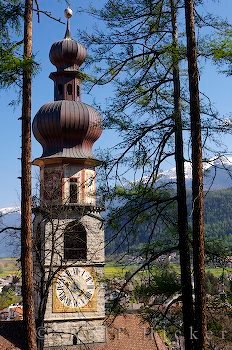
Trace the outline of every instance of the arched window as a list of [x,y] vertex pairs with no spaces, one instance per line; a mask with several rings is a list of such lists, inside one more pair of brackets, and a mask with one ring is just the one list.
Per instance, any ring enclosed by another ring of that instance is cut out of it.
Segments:
[[86,231],[84,227],[81,223],[75,222],[73,222],[67,226],[64,233],[64,259],[67,260],[71,259],[74,260],[86,260],[87,258],[87,238]]
[[70,178],[69,187],[69,202],[72,203],[77,203],[79,199],[79,186],[78,179],[76,178]]
[[68,95],[72,95],[72,84],[68,84],[67,87],[67,91]]
[[63,95],[63,85],[62,84],[58,84],[58,92],[59,96]]
[[80,95],[80,88],[78,84],[76,88],[77,88],[77,97],[81,96]]

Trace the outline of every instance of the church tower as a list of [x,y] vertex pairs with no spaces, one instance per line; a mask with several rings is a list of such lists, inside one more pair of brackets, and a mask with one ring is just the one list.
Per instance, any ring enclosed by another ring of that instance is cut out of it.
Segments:
[[51,48],[49,57],[52,64],[56,66],[56,71],[50,74],[50,78],[54,81],[54,101],[41,106],[33,121],[33,132],[36,139],[43,146],[43,153],[41,157],[34,160],[33,164],[40,167],[40,203],[34,209],[35,275],[36,297],[36,308],[38,324],[44,327],[45,339],[45,345],[53,346],[60,345],[73,345],[87,343],[100,343],[105,341],[105,329],[103,324],[105,313],[103,279],[104,257],[104,235],[102,221],[100,214],[101,208],[96,201],[96,178],[95,167],[101,163],[92,155],[92,146],[102,133],[100,115],[95,109],[81,101],[81,83],[83,75],[79,72],[79,68],[85,59],[87,54],[86,49],[79,43],[72,39],[70,31],[70,19],[73,11],[69,8],[64,11],[67,19],[67,28],[64,39],[54,43]]

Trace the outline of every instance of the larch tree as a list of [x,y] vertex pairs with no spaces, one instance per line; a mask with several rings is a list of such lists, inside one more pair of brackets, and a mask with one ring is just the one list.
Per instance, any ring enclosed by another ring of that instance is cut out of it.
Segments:
[[196,349],[206,349],[206,306],[205,283],[205,260],[204,237],[204,220],[203,216],[204,212],[203,173],[202,150],[202,144],[201,109],[200,104],[199,81],[197,55],[197,46],[195,32],[195,25],[194,4],[194,0],[185,0],[185,11],[186,27],[187,49],[188,71],[189,84],[190,102],[191,137],[192,147],[192,218],[193,240],[193,255],[195,302],[195,325],[194,329],[197,335],[196,338]]
[[[117,96],[107,116],[107,123],[115,125],[125,136],[123,145],[126,149],[113,164],[118,166],[120,159],[138,172],[142,167],[140,184],[144,183],[145,191],[137,192],[138,196],[131,197],[135,202],[132,211],[134,216],[138,218],[146,205],[138,206],[138,197],[142,196],[144,200],[148,191],[152,192],[157,185],[158,172],[164,160],[175,155],[177,174],[177,193],[178,213],[177,228],[179,239],[179,248],[181,264],[182,293],[183,307],[184,333],[187,348],[192,350],[191,328],[193,328],[193,309],[191,275],[190,246],[187,211],[184,163],[182,107],[180,83],[179,62],[183,53],[178,43],[178,39],[176,13],[178,9],[177,1],[137,1],[127,4],[123,1],[110,1],[100,15],[106,22],[110,28],[116,27],[114,33],[109,35],[100,33],[98,37],[90,36],[89,43],[96,43],[95,59],[99,57],[107,64],[107,68],[103,65],[103,73],[97,83],[104,84],[115,78],[117,86]],[[165,203],[165,208],[172,203],[173,197],[168,204],[168,199],[154,196],[149,199],[157,216],[149,214],[154,220],[154,226],[150,235],[151,250],[155,227],[164,208],[156,206],[158,202]],[[150,173],[145,182],[143,177],[146,172]],[[158,192],[163,187],[158,185]],[[131,154],[131,162],[127,154]],[[137,118],[129,117],[135,114]],[[140,209],[135,210],[136,204]],[[174,137],[175,142],[171,143]],[[100,49],[97,44],[101,44]]]
[[[26,0],[24,4],[22,1],[13,0],[11,1],[0,1],[0,11],[2,16],[0,40],[1,52],[0,75],[0,82],[2,89],[15,84],[21,88],[22,96],[22,154],[21,163],[22,167],[21,186],[22,191],[21,202],[22,209],[21,224],[21,254],[22,276],[23,312],[26,332],[26,345],[28,350],[36,350],[36,331],[34,311],[33,284],[32,242],[31,211],[31,139],[30,135],[31,121],[31,96],[32,64],[32,22],[33,0]],[[16,39],[22,24],[22,20],[24,23],[24,40],[12,42],[12,35],[14,34]],[[22,56],[22,43],[24,48]]]
[[[31,105],[32,83],[32,63],[31,65],[23,69],[22,90],[22,147],[21,170],[21,254],[22,276],[23,315],[26,333],[26,346],[28,350],[37,350],[36,339],[36,329],[34,307],[33,257],[32,228],[32,212],[31,189]],[[24,27],[24,60],[32,62],[32,26],[33,0],[25,0]]]
[[193,340],[191,336],[191,328],[193,325],[194,314],[192,294],[193,294],[192,287],[191,272],[190,249],[188,224],[187,201],[185,179],[184,162],[183,125],[181,115],[181,98],[180,75],[179,65],[178,44],[178,38],[177,19],[176,15],[177,11],[177,2],[170,0],[170,4],[172,25],[173,49],[174,50],[173,59],[173,82],[174,110],[175,132],[175,153],[176,165],[177,187],[178,218],[179,249],[180,255],[181,278],[183,309],[183,319],[184,329],[185,347],[189,349],[193,349]]
[[[184,73],[186,58],[190,58],[189,36],[190,32],[189,27],[192,23],[186,11],[187,31],[182,27],[178,36],[177,27],[178,15],[183,16],[188,2],[182,1],[134,0],[129,3],[122,0],[107,1],[103,10],[90,9],[91,14],[104,22],[104,29],[96,31],[95,35],[87,34],[84,38],[92,50],[92,62],[97,78],[92,80],[93,85],[102,86],[114,82],[115,95],[105,112],[105,126],[118,131],[121,141],[113,149],[112,156],[107,150],[104,181],[106,190],[114,188],[108,198],[116,197],[121,203],[118,207],[113,203],[113,222],[121,237],[120,244],[127,242],[128,247],[135,240],[136,234],[141,237],[141,222],[149,238],[146,245],[147,250],[145,255],[154,254],[155,230],[166,232],[158,223],[158,218],[162,220],[164,225],[170,228],[174,220],[168,219],[164,208],[171,207],[176,199],[178,204],[177,219],[182,280],[183,313],[185,342],[188,349],[194,348],[199,349],[199,344],[203,340],[190,339],[190,332],[199,328],[199,339],[205,330],[204,297],[204,288],[203,203],[202,160],[201,149],[201,133],[205,133],[204,147],[210,153],[210,149],[205,146],[209,134],[223,130],[218,127],[220,118],[205,101],[200,100],[196,86],[198,78],[193,69],[189,67],[189,75]],[[195,304],[196,317],[193,317],[190,252],[190,236],[188,230],[184,168],[184,164],[188,149],[183,150],[183,130],[192,137],[193,179],[193,231],[195,290],[199,297]],[[158,179],[163,162],[174,156],[176,161],[177,181],[177,198],[164,196],[162,191],[169,186]],[[197,16],[199,26],[207,25],[204,17]],[[211,24],[220,31],[220,23],[211,19]],[[185,91],[184,86],[189,80],[190,94]],[[201,310],[201,319],[197,321],[200,308]],[[205,118],[200,121],[199,112]],[[186,47],[185,34],[189,39]],[[192,36],[192,45],[197,42]],[[197,107],[193,107],[193,97]],[[118,219],[122,215],[121,226]],[[196,50],[190,57],[196,56]],[[134,182],[131,175],[133,171]],[[202,0],[195,3],[201,4]]]

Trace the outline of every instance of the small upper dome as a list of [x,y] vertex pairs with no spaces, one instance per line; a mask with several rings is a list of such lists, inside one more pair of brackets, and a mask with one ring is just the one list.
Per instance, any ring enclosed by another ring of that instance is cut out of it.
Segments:
[[49,56],[51,63],[55,65],[58,71],[67,70],[77,70],[81,65],[84,61],[87,55],[87,52],[84,46],[77,42],[71,38],[70,27],[70,19],[72,16],[72,10],[68,7],[65,11],[65,16],[67,19],[67,26],[65,35],[64,39],[56,42],[52,45],[50,51]]
[[102,132],[100,115],[94,108],[84,103],[77,101],[60,100],[45,104],[40,108],[33,121],[33,132],[36,139],[43,146],[43,153],[42,157],[52,157],[83,158],[92,158],[92,147],[94,143],[100,136]]
[[49,56],[51,63],[55,65],[56,66],[58,70],[74,70],[78,69],[84,61],[87,55],[87,51],[84,46],[72,39],[68,37],[60,41],[54,43],[51,48],[50,51]]

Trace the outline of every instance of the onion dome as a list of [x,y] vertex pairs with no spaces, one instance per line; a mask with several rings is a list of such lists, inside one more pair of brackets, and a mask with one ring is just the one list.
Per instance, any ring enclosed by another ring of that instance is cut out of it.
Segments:
[[65,11],[65,16],[67,19],[67,27],[64,39],[56,42],[53,44],[50,50],[49,57],[52,64],[56,66],[58,71],[63,70],[74,70],[78,69],[84,61],[87,55],[87,52],[84,46],[77,42],[71,38],[70,29],[70,19],[72,16],[72,10],[68,7]]
[[100,136],[102,132],[100,115],[94,108],[84,103],[77,101],[60,100],[45,104],[40,108],[33,121],[33,132],[36,139],[43,146],[43,153],[42,157],[53,157],[84,158],[92,158],[92,148],[93,144]]
[[84,61],[87,55],[87,52],[84,46],[74,40],[70,38],[65,38],[62,40],[54,43],[51,48],[50,50],[49,57],[52,64],[56,66],[57,70],[75,70],[79,68]]

